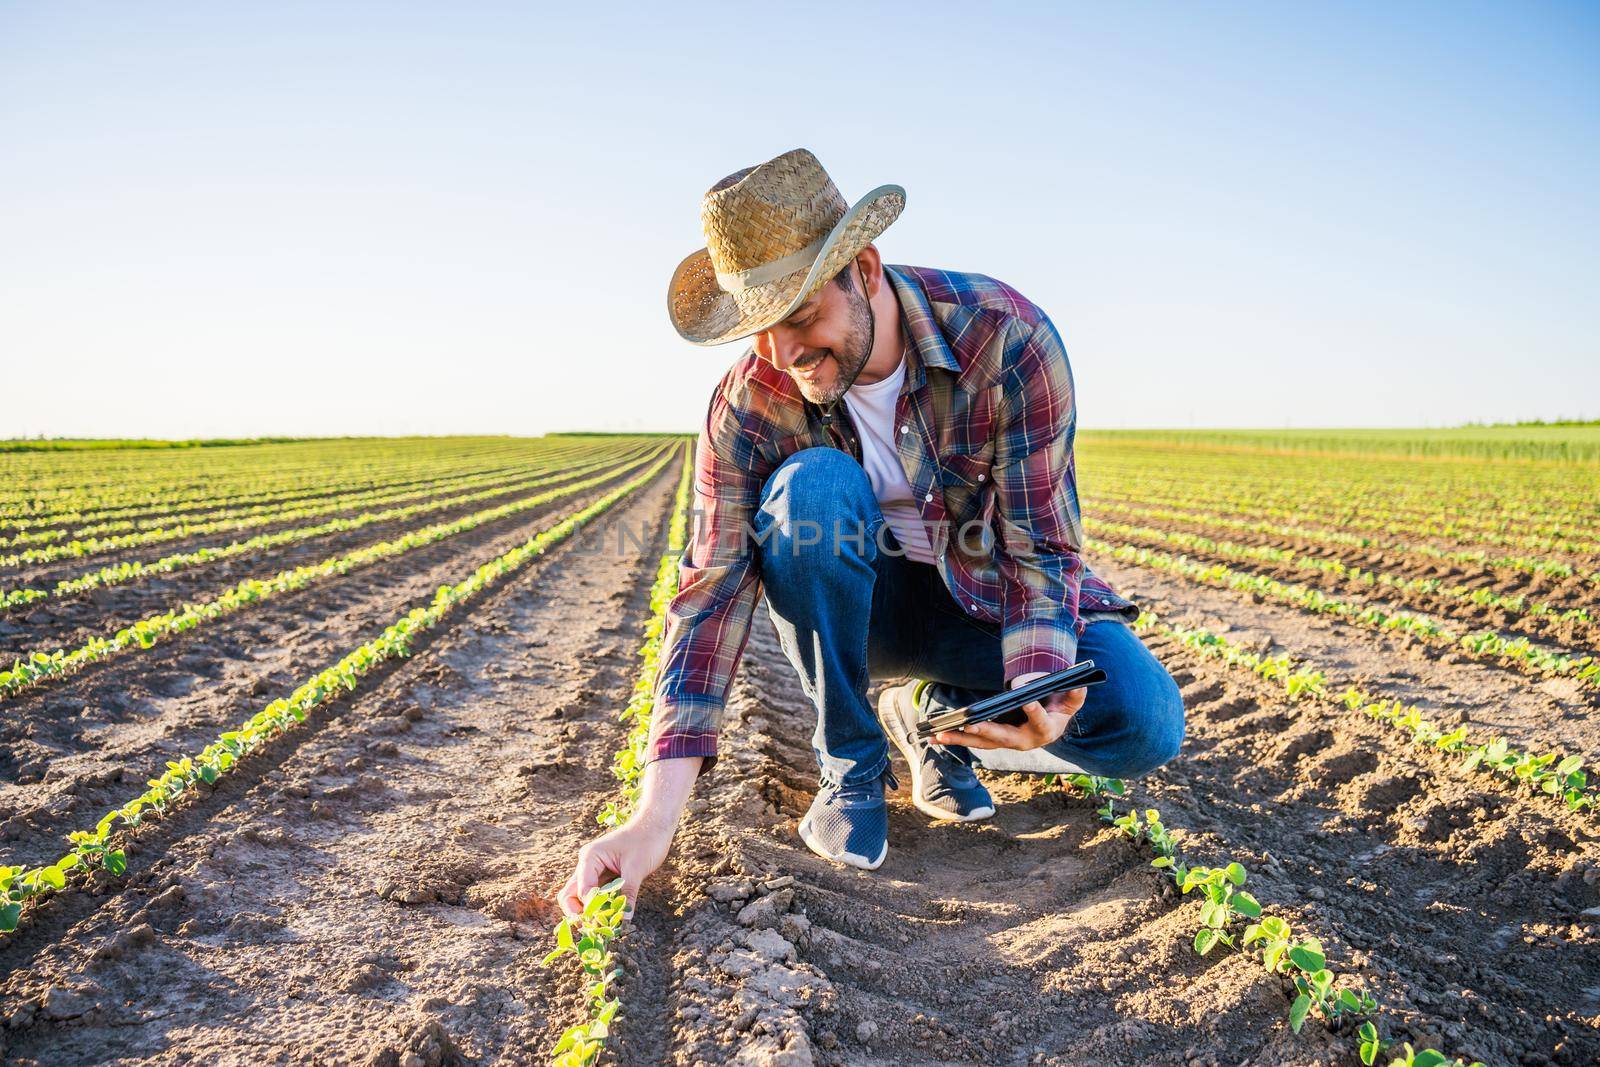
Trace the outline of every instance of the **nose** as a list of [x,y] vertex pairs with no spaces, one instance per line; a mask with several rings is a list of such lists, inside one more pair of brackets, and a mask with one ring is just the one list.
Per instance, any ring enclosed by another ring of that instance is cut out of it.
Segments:
[[779,370],[786,370],[796,362],[804,353],[805,349],[792,335],[785,335],[784,331],[772,330],[764,332],[761,336],[761,346],[757,353],[764,356]]

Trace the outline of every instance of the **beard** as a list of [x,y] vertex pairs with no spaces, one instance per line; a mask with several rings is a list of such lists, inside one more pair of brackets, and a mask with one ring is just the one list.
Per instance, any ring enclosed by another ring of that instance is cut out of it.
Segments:
[[794,369],[811,368],[832,357],[836,365],[834,377],[829,381],[807,381],[791,373],[803,397],[810,402],[825,406],[838,400],[848,390],[870,357],[873,338],[871,307],[864,296],[852,290],[847,334],[841,347],[826,350],[803,364],[797,363]]

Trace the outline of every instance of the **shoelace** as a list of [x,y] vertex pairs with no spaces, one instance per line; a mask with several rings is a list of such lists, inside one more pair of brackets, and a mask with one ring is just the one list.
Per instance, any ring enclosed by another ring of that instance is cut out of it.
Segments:
[[891,768],[886,768],[882,775],[877,778],[863,782],[844,785],[834,785],[825,778],[820,779],[821,788],[830,792],[828,803],[843,808],[858,807],[879,804],[882,800],[882,793],[879,788],[879,781],[886,780],[888,789],[899,789],[899,783]]
[[965,787],[977,784],[976,774],[966,762],[940,746],[930,745],[927,751],[928,756],[940,770],[942,778],[949,783]]

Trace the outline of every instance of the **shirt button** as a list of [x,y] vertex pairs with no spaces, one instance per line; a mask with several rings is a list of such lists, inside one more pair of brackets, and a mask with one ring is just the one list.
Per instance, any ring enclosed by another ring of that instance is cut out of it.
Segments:
[[931,502],[933,499],[933,495],[930,493],[925,495],[925,502]]
[[900,433],[903,435],[910,433],[908,425],[902,425],[900,428]]
[[980,473],[978,476],[978,480],[981,482],[986,480],[986,475]]
[[980,606],[974,601],[971,605],[971,609],[974,611],[978,611]]

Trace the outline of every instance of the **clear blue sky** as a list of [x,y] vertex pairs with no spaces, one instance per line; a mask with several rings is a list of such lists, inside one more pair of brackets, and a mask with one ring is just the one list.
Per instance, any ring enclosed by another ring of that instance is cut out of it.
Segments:
[[1079,389],[1080,426],[1432,425],[1600,413],[1600,6],[1544,3],[1168,5],[625,4],[254,2],[35,3],[0,2],[0,361],[7,390],[0,436],[479,432],[698,427],[717,376],[746,346],[699,349],[679,341],[663,310],[670,269],[699,244],[699,196],[722,175],[800,145],[813,149],[851,200],[884,181],[907,187],[908,208],[879,242],[887,261],[983,272],[1009,282],[1047,310],[1067,340]]

